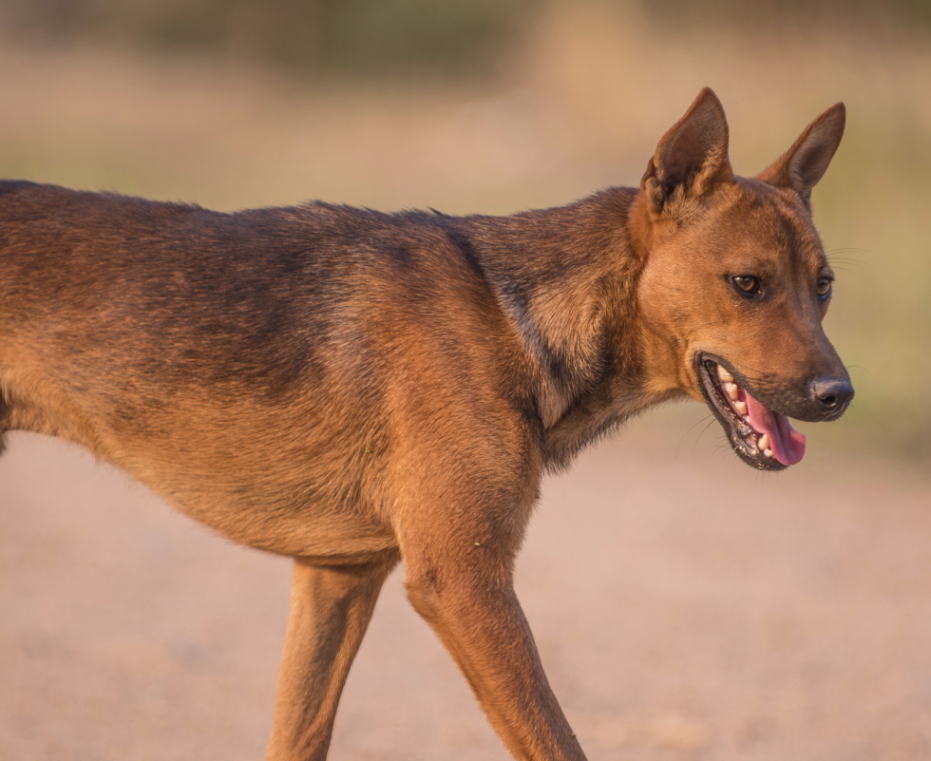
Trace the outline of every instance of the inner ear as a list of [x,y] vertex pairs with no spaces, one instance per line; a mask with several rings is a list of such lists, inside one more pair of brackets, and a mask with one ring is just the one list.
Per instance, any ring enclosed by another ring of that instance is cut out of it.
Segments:
[[690,189],[697,180],[704,177],[703,169],[717,168],[721,158],[726,158],[728,137],[727,126],[721,111],[721,120],[712,117],[718,116],[711,109],[682,124],[680,129],[671,134],[669,141],[659,145],[657,167],[663,178],[664,187],[671,189],[678,185],[683,185]]
[[775,186],[795,190],[807,203],[810,199],[811,190],[824,175],[840,143],[845,127],[845,107],[843,103],[838,103],[828,109],[810,124],[787,152],[756,178]]
[[708,192],[715,184],[732,176],[728,160],[728,128],[723,108],[717,97],[710,88],[704,88],[686,113],[666,134],[659,143],[641,184],[657,211],[671,211],[668,203],[690,197],[697,198]]

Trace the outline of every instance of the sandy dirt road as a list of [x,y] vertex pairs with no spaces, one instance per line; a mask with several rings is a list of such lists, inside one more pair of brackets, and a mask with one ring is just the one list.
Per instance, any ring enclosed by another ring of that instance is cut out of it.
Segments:
[[[683,430],[661,436],[648,419],[582,456],[570,473],[548,480],[518,566],[519,590],[554,688],[591,759],[680,759],[815,760],[931,759],[931,476],[865,457],[844,460],[814,450],[799,468],[776,477],[754,473],[716,446],[681,444]],[[145,491],[77,449],[35,436],[16,434],[0,464],[0,760],[242,761],[262,758],[284,628],[289,562],[232,545],[168,509]],[[388,583],[344,695],[330,758],[341,760],[507,759],[444,650],[403,599],[399,572]]]

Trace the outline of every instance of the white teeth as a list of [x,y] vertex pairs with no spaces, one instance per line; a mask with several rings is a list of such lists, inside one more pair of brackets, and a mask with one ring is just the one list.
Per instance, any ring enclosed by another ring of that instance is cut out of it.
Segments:
[[771,458],[773,457],[773,451],[770,449],[766,449],[763,453],[766,457]]
[[720,365],[718,365],[717,370],[719,379],[724,382],[733,382],[734,378],[729,372]]
[[771,441],[769,435],[764,433],[759,438],[757,444],[758,449],[766,453],[768,450],[771,454]]
[[737,401],[738,397],[739,387],[738,385],[732,382],[724,382],[722,385],[729,398],[733,401]]
[[734,401],[733,405],[735,409],[741,416],[745,416],[747,413],[747,406],[745,402],[741,401]]

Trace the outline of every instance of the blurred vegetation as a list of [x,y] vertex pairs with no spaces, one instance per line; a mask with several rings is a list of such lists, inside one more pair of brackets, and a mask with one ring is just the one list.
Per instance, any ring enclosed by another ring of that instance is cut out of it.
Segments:
[[494,54],[510,42],[522,16],[536,0],[290,0],[42,0],[7,0],[4,16],[8,28],[53,41],[90,42],[159,50],[185,50],[246,57],[295,69],[337,74],[374,75],[422,74],[428,70],[449,76],[494,59]]
[[736,27],[758,24],[762,21],[796,25],[807,20],[829,20],[838,25],[869,23],[873,20],[895,18],[908,22],[931,25],[931,0],[754,0],[750,2],[743,0],[651,0],[643,6],[650,13],[668,22],[691,25],[700,24]]
[[[489,65],[512,43],[529,18],[548,3],[543,0],[0,0],[0,20],[8,35],[27,35],[51,41],[118,45],[138,49],[191,51],[250,58],[303,71],[337,75],[386,76],[436,74],[490,74]],[[703,0],[643,0],[639,11],[674,26],[740,26],[784,22],[798,24],[801,19],[828,19],[835,23],[865,23],[876,18],[898,17],[908,22],[931,25],[931,0]],[[631,6],[630,0],[608,0],[619,7]]]

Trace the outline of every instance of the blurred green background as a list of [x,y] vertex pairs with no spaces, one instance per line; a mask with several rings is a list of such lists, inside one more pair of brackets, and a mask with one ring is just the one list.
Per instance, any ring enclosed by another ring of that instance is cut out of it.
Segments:
[[[610,184],[636,184],[657,141],[705,84],[715,88],[729,114],[735,170],[754,174],[787,148],[807,123],[834,101],[845,100],[849,109],[847,136],[814,200],[817,221],[839,276],[827,329],[851,370],[858,393],[853,408],[839,424],[817,430],[820,443],[868,449],[921,463],[931,454],[931,190],[931,2],[927,0],[803,2],[799,0],[756,2],[472,0],[201,0],[8,0],[0,4],[0,174],[72,186],[191,201],[225,209],[299,202],[313,198],[391,209],[429,205],[451,213],[510,213],[524,208],[563,204]],[[688,411],[663,412],[677,422],[704,414],[693,404]]]

